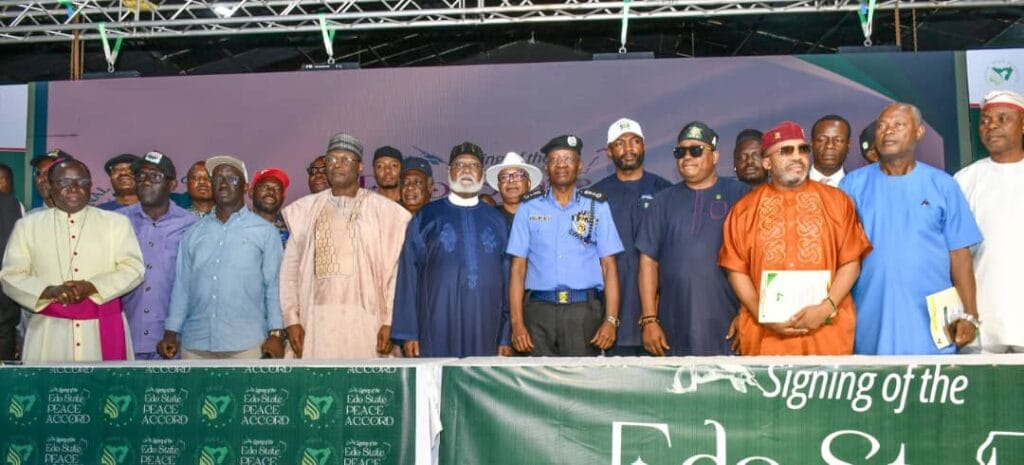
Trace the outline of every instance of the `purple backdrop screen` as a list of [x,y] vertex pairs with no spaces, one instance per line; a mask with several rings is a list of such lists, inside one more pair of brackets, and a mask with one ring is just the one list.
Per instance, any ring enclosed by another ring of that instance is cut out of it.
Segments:
[[[863,165],[856,143],[857,135],[891,98],[849,79],[795,57],[687,59],[611,61],[310,72],[106,80],[50,83],[47,113],[47,149],[61,148],[86,161],[94,172],[95,202],[110,199],[110,184],[102,170],[103,161],[114,155],[159,150],[171,157],[179,170],[179,191],[183,191],[186,169],[195,161],[219,154],[232,154],[246,161],[250,172],[271,166],[283,168],[292,176],[289,200],[307,194],[305,166],[324,151],[331,134],[342,130],[362,138],[365,150],[364,186],[374,187],[370,157],[376,146],[393,145],[407,155],[425,156],[434,164],[435,198],[446,194],[448,152],[452,146],[466,140],[479,144],[487,154],[485,165],[498,164],[506,152],[515,151],[543,170],[544,158],[537,150],[550,138],[568,132],[582,137],[585,168],[580,185],[592,184],[614,170],[605,153],[607,127],[620,116],[638,120],[646,137],[646,168],[674,182],[680,180],[671,152],[678,130],[690,120],[703,120],[720,134],[719,174],[732,177],[732,152],[735,135],[744,128],[768,129],[783,120],[800,122],[810,138],[810,125],[823,114],[836,113],[848,119],[854,127],[847,171]],[[917,149],[922,160],[943,167],[943,139],[931,129]]]

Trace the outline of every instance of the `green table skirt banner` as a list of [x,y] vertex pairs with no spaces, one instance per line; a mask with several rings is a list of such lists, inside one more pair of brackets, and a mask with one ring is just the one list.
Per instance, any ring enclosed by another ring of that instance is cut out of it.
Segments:
[[464,361],[444,366],[440,458],[441,465],[584,464],[637,465],[737,465],[879,464],[883,465],[1024,464],[1024,359],[1019,356],[960,356],[940,357],[870,357],[607,359],[514,362],[498,365]]
[[[397,465],[430,463],[430,438],[416,431],[418,406],[423,417],[428,403],[416,398],[417,383],[428,382],[436,364],[397,361],[360,365],[312,366],[267,362],[221,366],[175,363],[0,367],[0,465],[66,464],[113,465],[131,464],[156,465]],[[417,440],[425,448],[417,459]]]

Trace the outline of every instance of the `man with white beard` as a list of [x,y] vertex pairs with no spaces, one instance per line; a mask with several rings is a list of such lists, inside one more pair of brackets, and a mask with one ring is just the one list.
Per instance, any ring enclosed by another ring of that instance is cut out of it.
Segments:
[[401,345],[406,357],[456,357],[509,355],[507,264],[504,255],[507,240],[505,220],[497,210],[480,202],[478,197],[483,185],[483,153],[479,146],[468,141],[454,147],[450,153],[449,170],[450,194],[423,207],[409,223],[400,257],[391,333],[392,340]]

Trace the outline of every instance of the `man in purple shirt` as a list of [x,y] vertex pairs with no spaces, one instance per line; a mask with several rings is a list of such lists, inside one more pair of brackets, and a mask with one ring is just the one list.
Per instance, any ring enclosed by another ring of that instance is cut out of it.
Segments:
[[199,218],[170,201],[169,194],[176,188],[176,170],[171,160],[161,153],[153,151],[132,164],[139,202],[117,210],[129,218],[139,242],[145,265],[144,282],[122,299],[129,325],[136,360],[162,360],[155,350],[163,335],[164,322],[167,316],[171,292],[174,283],[179,242],[185,233]]

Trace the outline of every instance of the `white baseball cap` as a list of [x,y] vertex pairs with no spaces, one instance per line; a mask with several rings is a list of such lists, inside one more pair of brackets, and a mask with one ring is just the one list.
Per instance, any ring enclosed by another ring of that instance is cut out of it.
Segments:
[[626,118],[621,118],[615,122],[609,127],[608,132],[607,144],[611,144],[622,135],[626,133],[632,133],[643,139],[644,137],[640,125],[636,121]]

